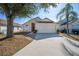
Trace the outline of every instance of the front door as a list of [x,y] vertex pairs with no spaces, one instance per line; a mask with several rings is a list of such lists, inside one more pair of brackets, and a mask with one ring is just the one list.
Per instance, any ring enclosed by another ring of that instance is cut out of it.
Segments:
[[35,23],[32,23],[31,26],[31,30],[32,32],[35,31]]

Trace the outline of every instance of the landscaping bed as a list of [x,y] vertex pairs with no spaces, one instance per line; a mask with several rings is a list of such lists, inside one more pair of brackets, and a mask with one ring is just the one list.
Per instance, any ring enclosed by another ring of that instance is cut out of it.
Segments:
[[61,33],[59,34],[69,38],[74,40],[79,41],[79,35],[68,34],[68,35],[64,33]]
[[25,35],[31,32],[27,31],[21,31],[19,32],[14,32],[15,35],[24,35],[25,33]]
[[12,55],[27,45],[32,42],[32,39],[30,37],[26,37],[22,35],[15,35],[14,37],[6,39],[2,41],[0,41],[0,56],[11,56]]

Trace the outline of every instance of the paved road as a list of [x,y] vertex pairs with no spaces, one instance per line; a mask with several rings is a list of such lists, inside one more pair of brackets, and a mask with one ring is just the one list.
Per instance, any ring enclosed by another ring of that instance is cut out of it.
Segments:
[[[62,56],[67,55],[69,54],[65,53],[65,51],[62,46],[62,43],[64,39],[63,37],[57,36],[57,34],[38,34],[35,36],[35,40],[33,40],[33,42],[29,44],[29,45],[25,47],[21,50],[15,54],[13,55],[16,56]],[[56,36],[55,37],[55,35],[56,35]]]

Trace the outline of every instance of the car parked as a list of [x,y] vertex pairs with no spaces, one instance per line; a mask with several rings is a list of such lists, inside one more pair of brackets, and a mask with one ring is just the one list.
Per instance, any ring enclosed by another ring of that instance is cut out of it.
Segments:
[[73,26],[72,31],[73,34],[79,35],[79,25],[75,25],[77,26]]
[[72,33],[75,34],[79,35],[79,29],[72,29]]

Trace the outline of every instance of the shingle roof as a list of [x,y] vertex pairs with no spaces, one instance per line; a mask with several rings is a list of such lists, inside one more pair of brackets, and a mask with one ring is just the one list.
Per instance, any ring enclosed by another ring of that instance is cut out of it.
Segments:
[[33,20],[37,21],[42,19],[40,17],[36,17],[36,18],[31,19],[23,24],[21,25],[23,25]]
[[23,26],[22,25],[17,23],[15,23],[12,25],[19,27]]
[[40,17],[36,17],[36,18],[31,19],[27,22],[26,21],[23,25],[29,22],[33,20],[39,23],[51,23],[55,22],[47,18],[41,19]]
[[7,22],[5,20],[1,19],[0,20],[0,25],[4,25],[2,26],[7,25]]
[[30,20],[40,21],[42,19],[38,17],[37,17]]
[[47,18],[43,18],[45,19],[37,20],[37,22],[44,23],[51,23],[55,22]]

